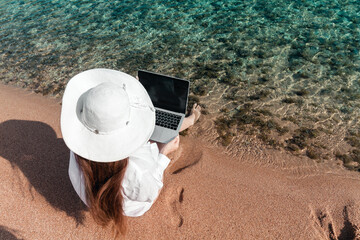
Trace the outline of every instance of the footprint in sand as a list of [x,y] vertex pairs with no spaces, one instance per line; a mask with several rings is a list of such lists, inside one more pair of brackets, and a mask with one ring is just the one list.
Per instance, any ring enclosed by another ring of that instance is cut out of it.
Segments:
[[313,227],[319,239],[340,240],[347,240],[349,239],[356,240],[360,239],[360,231],[359,227],[354,224],[350,222],[348,212],[349,206],[344,206],[343,211],[343,217],[344,225],[342,229],[340,229],[340,234],[336,236],[337,229],[335,228],[334,221],[329,211],[325,210],[320,210],[322,209],[315,210],[310,207],[311,213],[311,218],[313,222]]
[[337,239],[337,238],[334,232],[334,226],[333,221],[328,211],[320,210],[320,209],[316,211],[312,210],[312,217],[315,230],[316,228],[317,235],[323,239],[328,239],[333,240]]
[[169,193],[167,201],[171,215],[171,221],[172,225],[179,227],[180,227],[183,225],[184,221],[183,217],[180,212],[181,203],[183,202],[184,196],[184,188],[180,187],[177,189],[171,189],[173,190]]

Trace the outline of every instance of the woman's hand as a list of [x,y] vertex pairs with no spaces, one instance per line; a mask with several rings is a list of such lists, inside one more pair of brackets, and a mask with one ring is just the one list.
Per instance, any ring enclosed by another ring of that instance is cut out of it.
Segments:
[[174,138],[174,139],[167,143],[166,144],[162,143],[157,143],[159,148],[160,153],[167,156],[171,153],[175,151],[179,148],[179,144],[180,140],[179,135],[178,136]]

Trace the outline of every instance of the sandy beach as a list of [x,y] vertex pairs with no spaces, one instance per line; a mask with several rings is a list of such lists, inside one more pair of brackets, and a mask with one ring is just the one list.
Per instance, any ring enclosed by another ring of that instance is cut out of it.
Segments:
[[[337,162],[319,163],[304,157],[297,157],[283,151],[267,149],[262,147],[249,147],[232,155],[224,148],[211,141],[209,137],[199,137],[211,131],[211,116],[203,114],[199,123],[190,130],[188,135],[181,137],[181,147],[172,157],[172,161],[165,174],[164,187],[158,199],[149,212],[141,217],[128,219],[128,234],[126,239],[340,239],[360,239],[360,174],[346,170]],[[5,85],[0,85],[0,169],[0,239],[112,239],[111,228],[102,228],[95,223],[73,189],[67,174],[69,152],[62,139],[59,122],[61,105],[60,100]]]

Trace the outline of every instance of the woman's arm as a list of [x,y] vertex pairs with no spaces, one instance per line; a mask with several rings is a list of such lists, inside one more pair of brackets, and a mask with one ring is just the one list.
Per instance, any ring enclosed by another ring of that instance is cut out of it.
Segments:
[[[163,143],[155,142],[157,145],[159,149],[159,153],[163,154],[163,155],[167,156],[171,153],[177,150],[178,149],[180,140],[179,135],[174,138],[174,139],[167,143]],[[152,140],[151,142],[153,142]]]

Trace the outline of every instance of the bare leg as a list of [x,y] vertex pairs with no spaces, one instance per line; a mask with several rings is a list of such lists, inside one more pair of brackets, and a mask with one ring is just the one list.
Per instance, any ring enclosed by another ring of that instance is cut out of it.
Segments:
[[[195,103],[192,108],[190,115],[184,119],[180,128],[179,132],[183,131],[192,126],[193,126],[196,121],[200,118],[201,114],[201,106]],[[151,144],[152,143],[156,142],[160,150],[164,147],[165,144],[157,142],[150,140]]]
[[184,119],[179,131],[183,131],[192,126],[199,118],[201,114],[201,109],[200,105],[199,105],[195,103],[192,108],[190,115]]
[[[180,128],[180,132],[185,130],[193,125],[199,118],[201,114],[201,107],[197,104],[195,103],[192,108],[191,112],[189,116],[185,118]],[[155,143],[157,144],[160,151],[160,153],[167,144],[157,142],[153,141],[150,140],[151,143]],[[174,141],[175,141],[176,137],[175,139],[170,142],[170,143]]]
[[[192,108],[190,115],[184,119],[182,124],[180,128],[180,132],[185,130],[193,125],[199,118],[201,114],[201,107],[197,104],[195,103]],[[172,151],[176,150],[179,146],[179,136],[177,136],[177,137],[168,143],[161,143],[150,140],[150,143],[156,143],[159,149],[160,153],[167,154],[167,153],[163,151],[167,149],[165,148],[170,148],[166,146],[169,145],[176,145],[178,146],[174,149],[172,149]]]

